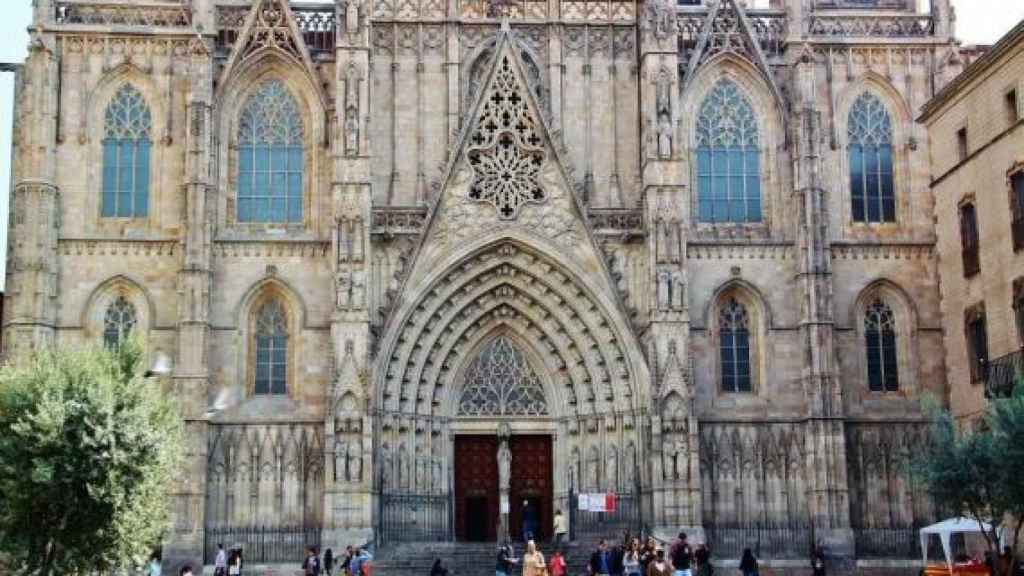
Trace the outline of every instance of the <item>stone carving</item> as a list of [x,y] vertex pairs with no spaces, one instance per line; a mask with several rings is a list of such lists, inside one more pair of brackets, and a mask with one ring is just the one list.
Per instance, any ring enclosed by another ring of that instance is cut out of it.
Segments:
[[345,139],[345,156],[354,157],[359,155],[359,134],[360,130],[359,125],[359,88],[361,80],[361,74],[358,68],[354,63],[350,62],[345,73],[345,83],[346,87],[345,98],[345,115],[344,119]]
[[352,483],[362,483],[362,451],[358,442],[354,442],[349,445],[347,455],[347,472],[346,479]]
[[669,0],[648,0],[645,4],[644,24],[647,30],[659,41],[663,41],[673,32],[675,15],[675,4]]
[[656,88],[657,141],[658,157],[665,159],[671,158],[673,139],[671,89],[671,73],[665,68],[659,70]]
[[497,457],[499,472],[499,486],[502,493],[507,493],[510,487],[511,471],[511,462],[512,456],[508,445],[509,437],[508,424],[502,424],[502,428],[499,428],[499,447]]
[[507,415],[536,416],[549,414],[542,384],[523,354],[509,339],[500,335],[484,348],[466,372],[466,386],[459,400],[458,415],[479,416],[503,416]]

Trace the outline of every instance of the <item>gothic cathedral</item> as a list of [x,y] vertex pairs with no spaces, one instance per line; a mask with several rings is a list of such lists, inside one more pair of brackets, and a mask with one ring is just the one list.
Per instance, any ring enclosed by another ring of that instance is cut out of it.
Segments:
[[[933,0],[924,12],[914,0],[548,0],[339,0],[319,3],[282,0],[36,0],[29,55],[18,77],[7,303],[3,318],[5,354],[141,335],[151,353],[173,357],[173,374],[163,383],[175,391],[189,432],[188,467],[179,480],[165,554],[209,562],[216,537],[235,542],[254,529],[282,538],[297,531],[333,545],[488,539],[532,521],[540,536],[549,530],[554,509],[571,510],[574,535],[638,528],[667,537],[683,528],[723,550],[741,530],[778,531],[848,557],[879,555],[878,530],[910,530],[936,513],[902,476],[902,463],[923,436],[921,399],[946,393],[926,130],[914,120],[922,106],[963,67],[948,0]],[[615,512],[581,511],[581,495],[615,493]]]

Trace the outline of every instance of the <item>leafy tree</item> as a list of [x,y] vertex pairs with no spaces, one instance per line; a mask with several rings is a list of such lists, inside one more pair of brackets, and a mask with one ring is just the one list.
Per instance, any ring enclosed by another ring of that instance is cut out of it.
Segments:
[[1013,398],[992,400],[978,430],[958,430],[950,412],[931,406],[930,442],[911,464],[911,478],[922,484],[938,508],[991,525],[992,529],[983,533],[990,551],[995,558],[999,553],[998,526],[1008,518],[1014,526],[1011,548],[1016,552],[1021,523],[1017,519],[1024,519],[1024,384],[1020,384]]
[[159,541],[167,525],[170,483],[182,453],[182,424],[176,408],[157,382],[145,380],[141,374],[145,354],[138,341],[129,341],[112,350],[100,347],[43,350],[0,369],[0,552],[6,555],[11,569],[22,574],[81,574],[140,564]]

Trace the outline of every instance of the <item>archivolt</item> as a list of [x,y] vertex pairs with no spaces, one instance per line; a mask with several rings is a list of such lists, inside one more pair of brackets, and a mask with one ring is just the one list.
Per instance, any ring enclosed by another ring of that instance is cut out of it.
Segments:
[[625,344],[608,315],[585,287],[546,257],[505,241],[462,261],[428,287],[403,319],[389,349],[380,355],[384,364],[378,372],[378,402],[381,409],[411,414],[450,416],[450,404],[443,399],[455,393],[452,380],[478,342],[503,326],[532,344],[542,357],[557,398],[550,398],[554,416],[582,415],[627,410],[636,407],[633,378]]

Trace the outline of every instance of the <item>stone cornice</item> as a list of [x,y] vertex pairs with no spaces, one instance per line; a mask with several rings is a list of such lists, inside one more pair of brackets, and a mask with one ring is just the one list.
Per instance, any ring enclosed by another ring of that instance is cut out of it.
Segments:
[[741,259],[751,260],[756,259],[792,259],[794,245],[790,242],[720,242],[694,241],[687,243],[687,257],[692,260]]
[[180,242],[175,239],[99,239],[77,238],[58,239],[58,253],[63,256],[175,256]]
[[216,241],[213,246],[213,256],[220,258],[275,257],[293,257],[318,259],[327,258],[331,252],[331,242],[313,241],[299,241],[289,240],[287,241]]
[[843,242],[845,243],[833,243],[831,247],[833,259],[842,260],[898,260],[931,259],[935,258],[935,242],[870,243]]

